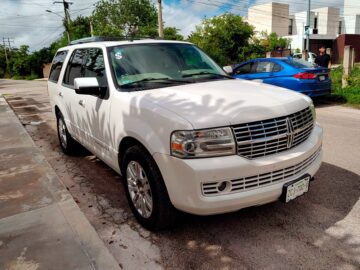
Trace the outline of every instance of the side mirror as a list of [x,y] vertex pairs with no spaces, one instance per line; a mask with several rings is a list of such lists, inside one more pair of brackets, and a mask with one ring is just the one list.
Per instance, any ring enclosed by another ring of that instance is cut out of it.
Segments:
[[224,66],[223,69],[227,74],[232,74],[233,72],[233,68],[230,66]]
[[96,77],[87,77],[85,78],[75,78],[74,81],[74,88],[76,93],[79,94],[88,95],[92,95],[101,96],[102,90],[101,92],[101,88],[99,85],[98,81]]

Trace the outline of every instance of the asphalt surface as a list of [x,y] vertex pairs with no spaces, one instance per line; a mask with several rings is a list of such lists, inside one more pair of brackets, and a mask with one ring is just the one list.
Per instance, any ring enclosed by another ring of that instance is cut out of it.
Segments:
[[321,104],[317,105],[317,119],[324,128],[324,161],[308,193],[289,204],[278,202],[262,206],[245,209],[229,214],[206,217],[184,215],[177,227],[169,231],[153,233],[143,229],[137,224],[128,207],[120,177],[102,162],[87,152],[74,158],[63,155],[57,141],[55,120],[51,115],[45,81],[20,81],[0,80],[0,91],[16,113],[37,146],[46,158],[117,261],[125,269],[360,269],[360,111],[342,106]]

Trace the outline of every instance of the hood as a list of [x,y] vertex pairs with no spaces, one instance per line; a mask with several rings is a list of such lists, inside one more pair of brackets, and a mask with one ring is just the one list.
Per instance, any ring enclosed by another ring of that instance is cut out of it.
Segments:
[[138,96],[146,99],[150,102],[176,114],[191,123],[194,129],[215,127],[232,125],[267,119],[287,115],[305,108],[310,105],[310,99],[303,95],[293,91],[261,83],[238,79],[234,80],[223,80],[200,83],[189,84],[164,88],[135,92]]

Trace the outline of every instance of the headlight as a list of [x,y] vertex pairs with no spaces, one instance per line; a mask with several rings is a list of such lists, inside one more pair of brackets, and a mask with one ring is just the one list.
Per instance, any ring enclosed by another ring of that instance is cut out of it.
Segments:
[[176,131],[172,133],[171,138],[171,155],[181,158],[192,158],[209,157],[230,155],[235,154],[235,144],[233,134],[231,129],[228,127],[226,128],[221,128],[209,129],[190,131]]
[[311,102],[310,107],[312,114],[314,122],[316,121],[316,114],[315,107],[313,103],[314,102]]

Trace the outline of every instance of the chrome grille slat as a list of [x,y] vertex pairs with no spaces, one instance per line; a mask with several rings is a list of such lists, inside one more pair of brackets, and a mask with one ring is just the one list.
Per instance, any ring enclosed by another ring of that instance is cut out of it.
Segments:
[[285,116],[254,122],[237,125],[232,127],[236,139],[238,155],[251,159],[278,153],[299,145],[309,137],[312,131],[314,124],[313,116],[310,108],[309,107],[295,113]]
[[[314,162],[319,155],[321,151],[321,147],[310,156],[298,164],[274,171],[269,172],[256,175],[249,176],[244,178],[231,180],[231,189],[225,194],[230,194],[250,190],[264,186],[269,185],[283,181],[285,182],[293,179],[302,175],[307,168]],[[217,188],[219,182],[213,182],[209,183],[201,183],[202,191],[203,195],[208,196],[224,195]]]

